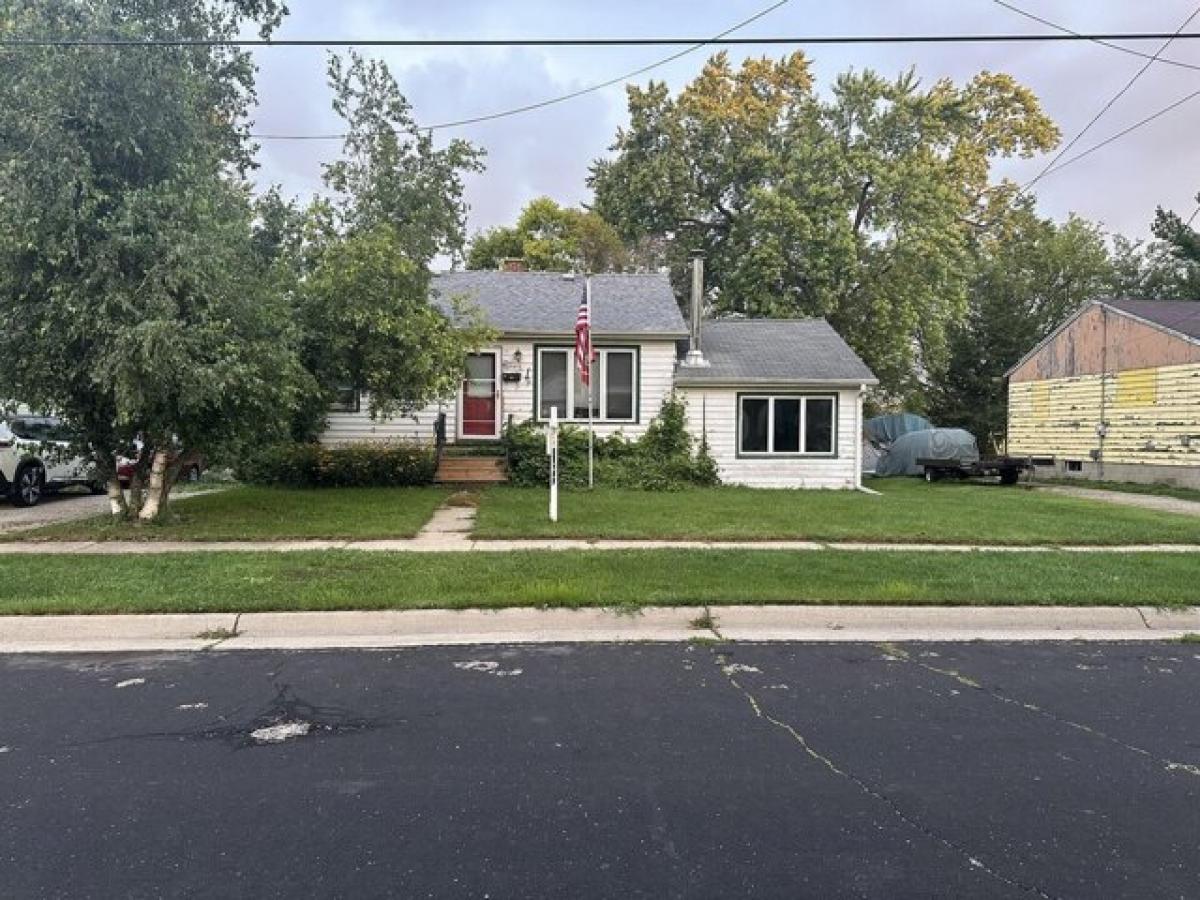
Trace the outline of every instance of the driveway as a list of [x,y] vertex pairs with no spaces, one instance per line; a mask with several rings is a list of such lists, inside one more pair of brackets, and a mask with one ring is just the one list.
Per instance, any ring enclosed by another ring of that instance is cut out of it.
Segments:
[[1194,698],[1200,686],[1200,647],[1180,644],[719,644],[486,646],[388,651],[0,657],[0,881],[7,896],[371,897],[902,897],[1095,898],[1194,897],[1200,880],[1200,731]]
[[1057,486],[1039,486],[1036,490],[1084,499],[1179,514],[1200,516],[1200,502],[1192,501],[1174,497],[1103,489],[1055,485]]
[[37,506],[30,508],[20,508],[13,506],[5,500],[0,500],[0,534],[34,528],[53,523],[86,518],[102,514],[108,510],[107,496],[96,496],[73,489],[48,495]]
[[[13,506],[5,500],[0,500],[0,534],[29,530],[44,525],[93,517],[107,513],[109,509],[107,496],[97,496],[77,488],[70,488],[62,491],[46,495],[37,506],[30,508],[20,508]],[[225,489],[220,485],[172,492],[170,498],[172,504],[182,500]]]

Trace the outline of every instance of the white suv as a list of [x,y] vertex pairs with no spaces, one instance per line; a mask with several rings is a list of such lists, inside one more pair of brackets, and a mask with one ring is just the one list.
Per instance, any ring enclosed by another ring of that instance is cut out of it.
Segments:
[[35,506],[46,492],[73,485],[84,485],[98,492],[103,488],[95,480],[92,468],[85,459],[75,456],[71,450],[70,437],[60,419],[48,416],[19,415],[0,420],[0,495],[7,495],[17,506]]

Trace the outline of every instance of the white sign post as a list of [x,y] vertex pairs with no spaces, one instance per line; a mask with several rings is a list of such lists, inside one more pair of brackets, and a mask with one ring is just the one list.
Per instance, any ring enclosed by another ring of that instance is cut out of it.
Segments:
[[551,522],[558,522],[558,491],[559,469],[558,440],[559,427],[557,407],[552,407],[549,424],[546,435],[546,451],[549,457],[549,517]]

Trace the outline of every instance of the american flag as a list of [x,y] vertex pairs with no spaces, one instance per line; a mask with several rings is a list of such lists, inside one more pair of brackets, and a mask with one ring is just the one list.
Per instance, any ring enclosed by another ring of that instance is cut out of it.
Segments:
[[575,325],[575,360],[580,376],[581,382],[586,385],[590,384],[590,367],[593,356],[591,338],[591,315],[589,291],[586,286],[578,310]]

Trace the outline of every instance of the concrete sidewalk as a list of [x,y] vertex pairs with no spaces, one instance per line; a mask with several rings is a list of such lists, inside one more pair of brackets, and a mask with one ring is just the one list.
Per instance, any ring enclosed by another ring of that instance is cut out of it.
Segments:
[[380,648],[443,645],[715,640],[840,642],[859,641],[952,641],[1167,640],[1200,633],[1200,606],[1167,612],[1149,606],[1128,608],[733,606],[715,607],[650,607],[635,611],[596,609],[407,610],[403,611],[85,616],[0,616],[0,653],[175,651],[215,651],[247,649]]
[[494,552],[587,550],[602,551],[681,549],[706,550],[736,550],[889,552],[904,551],[960,553],[968,552],[1023,553],[1125,553],[1200,554],[1200,544],[1058,545],[1001,545],[922,543],[783,541],[525,539],[499,540],[474,540],[464,533],[438,532],[407,539],[359,540],[183,541],[0,541],[0,555],[151,555],[206,552],[269,553],[338,550],[423,553],[442,552]]

